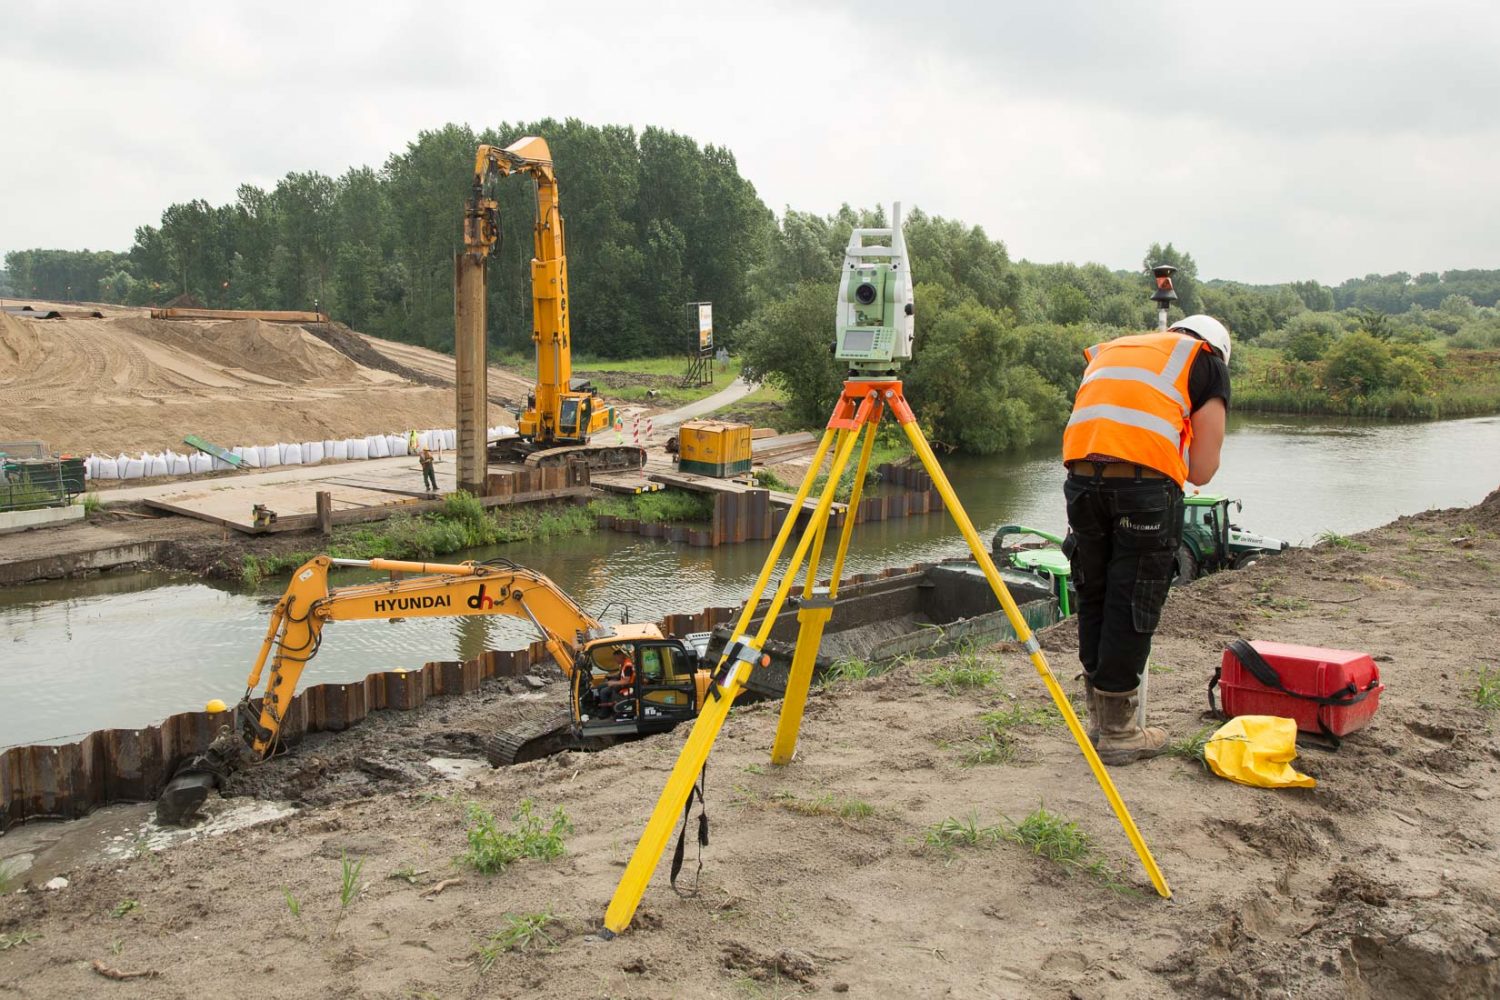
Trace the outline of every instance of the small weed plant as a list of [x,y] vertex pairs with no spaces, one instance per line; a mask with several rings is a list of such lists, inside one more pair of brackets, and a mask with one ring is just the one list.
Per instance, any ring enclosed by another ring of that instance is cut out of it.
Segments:
[[557,921],[551,909],[539,913],[527,914],[505,914],[502,919],[505,925],[486,939],[486,943],[480,946],[478,953],[481,973],[488,972],[500,955],[507,952],[526,952],[540,946],[549,949],[556,946],[556,940],[546,929]]
[[467,816],[470,824],[467,833],[468,849],[463,859],[481,873],[490,874],[501,872],[512,863],[523,858],[554,859],[565,853],[564,838],[574,830],[562,807],[554,808],[549,820],[536,814],[533,800],[528,799],[523,801],[512,819],[515,825],[512,830],[501,830],[493,814],[472,803],[468,805]]
[[1015,759],[1017,751],[1015,740],[1010,734],[992,731],[977,739],[968,739],[954,746],[960,753],[960,763],[967,767],[1002,764],[1009,763]]
[[1471,693],[1471,697],[1477,706],[1488,711],[1500,711],[1500,668],[1486,666],[1480,669],[1477,675],[1475,686]]
[[1368,551],[1368,545],[1344,535],[1331,531],[1323,531],[1317,536],[1320,542],[1326,543],[1331,547],[1347,549],[1362,552]]
[[420,876],[427,873],[427,870],[416,870],[413,865],[407,864],[392,871],[388,878],[402,880],[412,885],[416,884]]
[[116,919],[122,918],[134,911],[140,908],[141,904],[136,899],[124,899],[111,909],[111,915]]
[[86,516],[91,516],[98,512],[102,506],[102,502],[97,492],[89,491],[82,496],[81,503]]
[[364,860],[353,861],[347,856],[347,852],[341,852],[341,879],[339,896],[340,906],[340,914],[344,914],[357,898],[362,888],[359,879],[363,868]]
[[820,685],[825,688],[832,688],[842,683],[866,679],[875,673],[873,665],[863,660],[852,658],[836,660],[821,674]]
[[998,825],[985,826],[980,824],[977,813],[971,813],[967,818],[949,817],[930,827],[924,832],[924,844],[949,855],[957,847],[974,848],[984,848],[992,846],[1003,838],[1004,830]]
[[943,663],[921,676],[922,683],[942,688],[946,693],[957,694],[966,690],[989,688],[999,680],[999,672],[992,666],[986,665],[976,659],[973,663],[967,663],[963,661]]
[[9,893],[14,886],[15,881],[19,873],[18,867],[14,867],[0,860],[0,894]]
[[23,929],[12,933],[0,933],[0,952],[7,951],[13,948],[28,945],[41,938],[42,934],[32,931]]
[[1053,862],[1070,874],[1077,872],[1088,874],[1113,889],[1124,890],[1128,888],[1119,872],[1109,866],[1105,860],[1093,857],[1093,847],[1089,837],[1075,822],[1041,807],[1018,822],[1008,821],[1002,836],[1005,840],[1021,845],[1034,854]]
[[288,910],[293,917],[300,921],[302,918],[302,909],[301,904],[297,897],[286,887],[282,887],[283,896]]
[[1163,755],[1196,762],[1207,769],[1208,765],[1205,756],[1205,751],[1215,727],[1207,726],[1186,737],[1168,742],[1162,751]]
[[832,794],[826,794],[815,799],[800,799],[788,792],[775,797],[776,803],[785,809],[806,816],[826,816],[835,817],[846,822],[855,822],[868,818],[874,814],[874,807],[869,803],[856,799],[837,798]]

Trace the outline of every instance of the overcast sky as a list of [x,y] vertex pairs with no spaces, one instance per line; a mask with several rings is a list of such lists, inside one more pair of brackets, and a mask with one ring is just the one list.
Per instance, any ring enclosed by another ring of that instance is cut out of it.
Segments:
[[1014,2],[536,3],[68,3],[31,0],[0,15],[7,39],[0,51],[0,251],[36,246],[127,250],[136,225],[156,222],[166,204],[200,198],[223,204],[244,181],[268,187],[287,171],[377,165],[426,127],[574,116],[593,123],[657,124],[730,149],[769,206],[820,212],[895,200],[982,226],[1017,258],[1135,267],[1152,241],[1172,241],[1194,254],[1203,276],[1266,282],[1312,277],[1331,283],[1372,272],[1500,266],[1500,3],[1339,0],[1288,2]]

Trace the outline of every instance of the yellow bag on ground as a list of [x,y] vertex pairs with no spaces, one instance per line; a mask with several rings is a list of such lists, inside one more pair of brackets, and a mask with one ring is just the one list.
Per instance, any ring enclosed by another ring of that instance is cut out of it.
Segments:
[[1290,764],[1297,754],[1295,742],[1297,726],[1294,719],[1271,716],[1239,716],[1232,719],[1214,733],[1204,748],[1204,756],[1211,769],[1220,776],[1239,783],[1266,788],[1291,787],[1315,787],[1315,778],[1296,771]]

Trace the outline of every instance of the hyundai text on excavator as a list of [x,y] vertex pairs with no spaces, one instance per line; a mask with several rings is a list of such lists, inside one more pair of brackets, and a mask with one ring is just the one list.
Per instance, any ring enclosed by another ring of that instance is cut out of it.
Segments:
[[[663,732],[698,715],[711,684],[700,650],[676,638],[664,637],[654,623],[604,625],[581,608],[545,575],[503,560],[483,563],[437,564],[378,559],[354,560],[318,555],[299,568],[275,608],[234,717],[205,752],[183,762],[158,799],[157,816],[165,824],[188,819],[232,770],[273,756],[281,747],[281,728],[306,665],[318,651],[328,621],[504,614],[531,622],[570,684],[570,709],[485,738],[486,754],[494,766],[518,763],[568,749],[600,749],[622,739]],[[609,696],[595,683],[610,674],[616,650],[624,650],[637,669],[634,685]],[[393,573],[391,580],[329,588],[329,571],[335,567],[356,567]],[[262,696],[254,696],[270,661]]]
[[[496,441],[488,447],[490,458],[533,465],[554,465],[581,458],[594,470],[631,469],[643,467],[646,453],[640,447],[589,444],[592,435],[613,425],[615,411],[602,401],[588,379],[572,377],[569,291],[564,226],[559,207],[559,190],[549,146],[542,137],[523,137],[505,148],[481,144],[475,156],[472,192],[465,208],[463,230],[464,247],[456,270],[458,343],[464,343],[465,325],[478,313],[482,360],[483,314],[487,279],[485,261],[498,253],[502,242],[500,211],[493,190],[495,180],[517,173],[529,175],[535,183],[537,208],[531,274],[533,339],[536,353],[536,382],[518,419],[518,435]],[[478,375],[483,369],[483,360],[477,361]]]

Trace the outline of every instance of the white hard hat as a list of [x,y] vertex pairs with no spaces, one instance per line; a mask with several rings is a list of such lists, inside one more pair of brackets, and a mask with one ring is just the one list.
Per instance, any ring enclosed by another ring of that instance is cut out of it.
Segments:
[[1219,321],[1208,315],[1196,314],[1175,322],[1169,329],[1193,334],[1218,350],[1226,364],[1229,362],[1231,347],[1229,330]]

